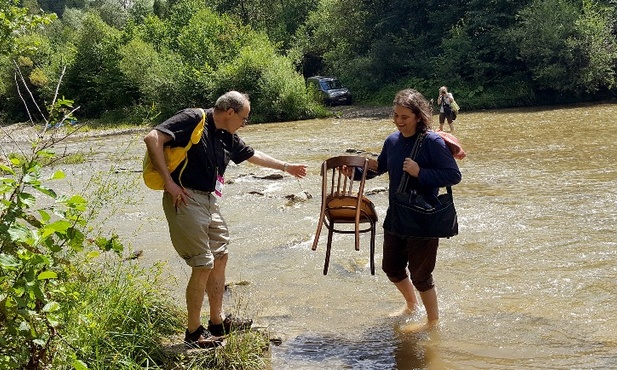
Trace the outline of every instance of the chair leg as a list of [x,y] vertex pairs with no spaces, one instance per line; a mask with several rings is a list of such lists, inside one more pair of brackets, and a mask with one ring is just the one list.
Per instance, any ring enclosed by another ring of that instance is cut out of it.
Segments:
[[320,216],[316,232],[313,243],[312,248],[313,251],[317,249],[319,239],[320,235],[323,225],[325,217],[322,211],[322,213]]
[[371,224],[370,248],[370,264],[371,274],[375,276],[375,263],[374,259],[375,249],[375,225]]
[[323,273],[325,275],[327,275],[329,265],[331,249],[332,240],[333,232],[331,228],[335,227],[333,226],[335,225],[330,225],[328,232],[328,236],[326,253],[324,266]]

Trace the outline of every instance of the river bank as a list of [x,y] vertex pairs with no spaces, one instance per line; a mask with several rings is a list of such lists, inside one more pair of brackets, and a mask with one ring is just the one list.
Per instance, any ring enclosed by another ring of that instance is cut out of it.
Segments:
[[[71,133],[66,139],[74,139],[94,137],[101,137],[114,135],[138,133],[145,133],[150,130],[152,126],[139,125],[135,126],[130,126],[124,125],[116,127],[113,125],[107,125],[103,126],[95,124],[89,124],[87,120],[85,125],[64,126],[59,128],[48,128],[45,133],[49,136],[56,138],[61,138]],[[381,119],[389,117],[391,113],[391,106],[374,107],[351,105],[345,106],[336,106],[328,108],[334,117],[341,119]],[[16,123],[3,126],[0,126],[0,143],[7,143],[16,142],[21,143],[28,142],[32,140],[43,133],[44,129],[43,125],[34,125],[30,123]],[[277,124],[275,123],[264,123],[267,124]]]

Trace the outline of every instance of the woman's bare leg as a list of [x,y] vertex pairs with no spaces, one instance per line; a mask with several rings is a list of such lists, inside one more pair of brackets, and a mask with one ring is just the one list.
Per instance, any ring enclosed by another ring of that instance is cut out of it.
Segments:
[[415,311],[418,305],[418,301],[415,293],[415,289],[409,277],[399,282],[394,283],[397,288],[403,296],[406,302],[406,304],[401,311],[396,312],[390,315],[391,316],[409,315]]

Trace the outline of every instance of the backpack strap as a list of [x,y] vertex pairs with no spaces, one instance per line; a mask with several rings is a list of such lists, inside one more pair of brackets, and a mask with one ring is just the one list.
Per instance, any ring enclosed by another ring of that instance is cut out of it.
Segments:
[[185,157],[184,163],[178,176],[178,179],[180,183],[180,186],[184,188],[182,184],[182,175],[188,163],[188,152],[190,148],[191,148],[193,144],[197,144],[201,139],[205,125],[206,119],[206,115],[205,111],[201,108],[199,108],[201,113],[202,117],[200,121],[194,129],[191,135],[189,142],[185,148],[184,147]]
[[188,147],[187,152],[189,148],[190,150],[190,145],[193,144],[197,144],[200,140],[202,136],[205,125],[206,118],[206,114],[202,108],[199,108],[200,111],[202,115],[202,118],[198,124],[193,131],[191,137],[189,144],[186,146]]

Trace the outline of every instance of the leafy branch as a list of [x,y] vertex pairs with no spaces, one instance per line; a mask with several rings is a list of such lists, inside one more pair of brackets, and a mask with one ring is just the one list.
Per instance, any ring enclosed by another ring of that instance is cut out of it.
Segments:
[[[71,256],[82,251],[89,243],[101,251],[113,251],[117,254],[121,254],[123,247],[115,234],[108,238],[99,237],[94,240],[86,238],[88,227],[88,202],[80,195],[62,196],[46,185],[46,181],[57,180],[66,177],[62,171],[56,171],[44,180],[42,174],[42,169],[54,161],[53,147],[76,132],[78,128],[61,136],[49,135],[48,128],[74,118],[74,114],[80,107],[72,107],[73,100],[58,99],[58,86],[52,103],[43,110],[36,101],[16,63],[15,78],[25,90],[19,90],[19,95],[27,109],[29,99],[45,122],[42,129],[33,140],[30,152],[23,150],[15,139],[3,128],[2,132],[15,144],[21,155],[6,155],[7,163],[0,162],[0,354],[0,368],[15,368],[40,369],[48,367],[52,360],[54,351],[50,350],[58,336],[58,329],[62,326],[72,300],[77,297],[71,292],[69,281],[79,275],[78,269],[71,263]],[[30,124],[36,125],[29,110]],[[89,258],[94,258],[99,253],[91,253]]]

